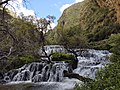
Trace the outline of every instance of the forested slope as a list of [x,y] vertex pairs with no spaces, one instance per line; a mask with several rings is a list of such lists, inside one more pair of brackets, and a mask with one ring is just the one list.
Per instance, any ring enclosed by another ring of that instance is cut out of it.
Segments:
[[54,31],[49,32],[47,39],[49,42],[50,43],[55,44],[59,43],[67,46],[71,48],[82,47],[86,47],[100,49],[109,49],[108,41],[107,40],[111,34],[118,33],[120,32],[119,17],[119,9],[118,11],[119,6],[117,7],[115,7],[115,5],[117,6],[118,4],[117,0],[116,1],[111,3],[111,0],[85,0],[85,1],[75,4],[71,6],[64,11],[62,15],[58,21],[58,24]]
[[32,62],[32,61],[36,60],[37,56],[37,51],[40,46],[41,41],[40,40],[40,34],[36,29],[35,30],[36,26],[33,22],[33,17],[31,16],[26,17],[24,16],[18,17],[14,17],[10,15],[7,11],[8,10],[2,11],[4,10],[0,10],[0,71],[5,71],[10,69],[17,68],[25,64],[26,63]]

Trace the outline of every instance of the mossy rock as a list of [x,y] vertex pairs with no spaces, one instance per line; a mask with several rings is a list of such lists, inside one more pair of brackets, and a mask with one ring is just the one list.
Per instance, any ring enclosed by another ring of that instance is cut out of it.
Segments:
[[72,54],[59,53],[53,53],[52,56],[52,61],[63,61],[70,62],[75,59],[75,56]]
[[69,63],[70,67],[72,67],[72,69],[76,69],[77,67],[78,61],[75,56],[76,55],[74,55],[71,53],[66,53],[68,54],[64,53],[53,53],[51,57],[51,60],[54,61],[66,61],[64,62]]
[[[25,64],[27,64],[33,62],[38,62],[38,57],[34,55],[30,54],[23,54],[25,55],[14,56],[14,55],[9,57],[7,61],[3,63],[5,64],[1,65],[1,69],[0,67],[1,70],[0,71],[5,72],[6,72],[12,69],[16,69],[21,67]],[[3,67],[5,68],[2,68]]]

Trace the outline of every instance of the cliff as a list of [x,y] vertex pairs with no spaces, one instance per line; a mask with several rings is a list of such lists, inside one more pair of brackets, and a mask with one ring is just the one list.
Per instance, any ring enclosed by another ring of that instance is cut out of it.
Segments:
[[120,0],[95,0],[96,3],[101,7],[105,7],[110,9],[114,9],[116,13],[117,21],[119,24],[120,22]]
[[[72,46],[76,47],[77,46],[84,47],[85,45],[85,48],[87,43],[87,46],[91,45],[91,46],[96,48],[96,44],[99,50],[101,48],[107,47],[107,40],[111,34],[118,33],[120,32],[120,8],[119,3],[120,1],[116,0],[85,0],[85,1],[78,3],[75,4],[71,6],[65,10],[64,11],[61,17],[59,18],[57,28],[56,26],[55,30],[50,32],[47,38],[48,40],[48,41],[52,42],[52,44],[56,43],[59,44],[63,44],[67,45],[71,47]],[[74,39],[74,43],[73,41]]]

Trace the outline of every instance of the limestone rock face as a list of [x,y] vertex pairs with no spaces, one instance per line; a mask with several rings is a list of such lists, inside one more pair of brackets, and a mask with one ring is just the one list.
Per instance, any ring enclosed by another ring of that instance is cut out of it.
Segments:
[[[112,14],[111,13],[111,11],[114,12],[112,17],[114,17],[114,19],[113,21],[120,23],[120,0],[84,0],[84,1],[73,5],[65,10],[62,15],[58,21],[58,26],[62,26],[63,28],[66,27],[64,28],[69,28],[69,26],[73,26],[80,25],[81,27],[81,29],[85,29],[87,21],[88,22],[90,22],[86,19],[89,17],[93,16],[96,10],[104,8],[104,9],[108,9],[110,11],[107,13],[106,14],[106,17],[108,13]],[[100,11],[98,11],[104,13],[106,12],[102,11],[104,12]],[[115,20],[115,18],[116,18],[118,19]],[[110,17],[111,19],[111,16]]]
[[120,0],[95,0],[100,7],[109,7],[110,9],[114,9],[116,13],[117,21],[119,24],[120,22]]
[[[106,25],[106,24],[112,26],[110,25],[111,23],[113,24],[117,22],[117,21],[120,22],[119,18],[120,18],[119,14],[120,12],[120,7],[118,7],[116,3],[119,3],[116,1],[117,2],[113,2],[110,0],[84,0],[83,2],[77,3],[64,10],[63,14],[62,15],[58,21],[57,29],[59,29],[59,27],[61,27],[65,30],[66,29],[71,29],[73,27],[78,27],[81,32],[85,32],[82,34],[86,34],[87,31],[87,35],[89,33],[94,33],[95,36],[95,33],[99,31],[100,30],[98,29],[103,30]],[[107,22],[110,22],[110,24],[109,23]]]
[[117,18],[117,20],[120,24],[120,0],[113,0],[115,1],[114,5],[115,5],[116,14]]
[[[56,26],[55,30],[50,33],[47,38],[52,42],[55,43],[60,43],[64,44],[65,42],[63,41],[69,41],[66,43],[69,43],[68,46],[71,45],[75,47],[81,45],[78,43],[82,43],[81,46],[81,47],[86,46],[86,44],[85,42],[83,46],[82,44],[84,43],[79,41],[88,41],[87,43],[91,43],[89,44],[96,48],[97,45],[99,49],[106,49],[105,47],[109,47],[107,45],[107,40],[111,34],[118,33],[120,33],[120,0],[85,0],[82,2],[77,3],[73,5],[72,5],[66,9],[64,11],[62,15],[59,19],[58,21],[58,25]],[[76,42],[72,42],[73,40],[78,42],[76,46]],[[75,37],[79,38],[79,40],[76,40],[76,39]],[[83,38],[85,39],[81,40],[81,37]],[[63,35],[64,37],[65,40],[63,40]],[[106,48],[108,49],[110,48]],[[65,37],[66,36],[68,37]]]

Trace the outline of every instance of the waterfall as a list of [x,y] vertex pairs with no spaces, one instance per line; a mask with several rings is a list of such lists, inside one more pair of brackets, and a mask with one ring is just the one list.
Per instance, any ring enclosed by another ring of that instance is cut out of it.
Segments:
[[105,50],[101,50],[87,49],[89,50],[85,50],[81,51],[81,50],[76,51],[79,56],[77,57],[79,61],[78,64],[77,69],[74,70],[75,73],[77,73],[82,76],[92,78],[90,79],[95,79],[97,71],[104,67],[106,65],[110,63],[110,60],[109,62],[108,58],[111,54],[109,51]]
[[39,82],[59,82],[63,80],[63,72],[64,70],[68,70],[67,67],[67,63],[62,62],[56,63],[58,62],[54,62],[54,64],[48,64],[43,62],[37,63],[38,62],[35,62],[31,63],[27,65],[27,64],[22,67],[18,69],[12,70],[6,73],[4,77],[4,79],[6,82],[17,81],[24,81]]
[[[77,79],[73,78],[64,77],[63,71],[68,71],[69,73],[69,64],[64,62],[65,61],[61,61],[48,64],[48,63],[42,61],[40,62],[35,62],[28,64],[26,64],[22,67],[18,69],[11,70],[8,72],[4,74],[4,81],[6,81],[8,83],[24,82],[29,82],[36,83],[43,86],[40,87],[47,88],[51,86],[51,88],[53,87],[55,88],[50,90],[64,90],[74,88],[78,85],[82,83],[82,82]],[[111,62],[109,61],[108,57],[112,54],[108,51],[106,50],[100,50],[88,49],[84,50],[80,49],[75,49],[76,54],[77,52],[78,58],[77,56],[78,61],[78,65],[76,69],[73,70],[73,73],[79,74],[81,76],[93,79],[95,79],[97,71],[104,67]],[[45,89],[47,90],[49,90],[50,89]],[[40,89],[43,90],[45,90],[44,89]],[[34,89],[37,90],[39,89]],[[55,89],[56,88],[58,89]]]

